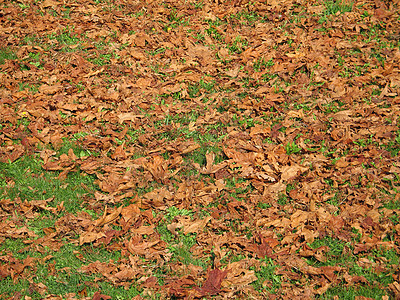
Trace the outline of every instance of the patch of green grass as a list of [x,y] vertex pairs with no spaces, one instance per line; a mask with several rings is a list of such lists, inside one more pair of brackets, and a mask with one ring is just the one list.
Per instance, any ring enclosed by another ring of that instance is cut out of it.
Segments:
[[29,221],[28,224],[29,224],[29,228],[32,228],[32,230],[37,236],[42,237],[45,235],[44,229],[47,228],[54,227],[56,219],[54,215],[51,212],[43,211],[40,215],[34,219]]
[[203,146],[187,154],[186,155],[184,159],[185,159],[185,161],[193,162],[198,164],[201,166],[205,166],[206,164],[206,157],[205,155],[209,152],[213,152],[215,153],[215,157],[214,164],[217,164],[223,161],[225,157],[221,149],[217,147],[213,146],[207,146],[203,145]]
[[244,128],[247,128],[254,127],[254,119],[249,117],[244,116],[239,114],[234,113],[232,116],[232,123],[235,125],[239,125]]
[[266,73],[262,75],[262,79],[264,82],[268,82],[273,80],[274,79],[278,77],[278,75],[276,74]]
[[69,7],[65,5],[64,4],[62,11],[61,10],[62,16],[62,17],[66,19],[70,19],[71,17],[70,15],[71,11],[71,7]]
[[177,119],[173,116],[169,122],[170,122],[174,119],[178,122],[185,122],[186,124],[182,126],[177,130],[169,130],[162,133],[159,137],[164,138],[171,140],[177,139],[179,137],[183,136],[187,140],[193,140],[193,142],[199,144],[200,148],[186,154],[184,158],[186,162],[187,161],[194,162],[203,165],[207,162],[205,156],[208,152],[213,152],[216,154],[214,163],[217,164],[221,162],[226,158],[222,150],[217,144],[227,135],[224,130],[225,125],[221,123],[210,125],[206,127],[201,130],[194,130],[190,131],[187,123],[195,121],[196,117],[192,116],[190,115],[184,115],[182,119]]
[[238,36],[239,37],[236,37],[232,44],[228,46],[229,51],[232,53],[240,54],[241,53],[245,50],[248,45],[248,41]]
[[387,201],[387,198],[385,202],[384,200],[384,207],[388,209],[399,210],[400,210],[400,201],[397,201],[393,200]]
[[[292,23],[296,24],[301,22],[303,18],[304,19],[309,17],[309,16],[305,7],[304,7],[299,11],[293,11],[291,14],[291,18],[290,16],[289,22]],[[298,5],[293,6],[296,7],[296,6]],[[300,8],[299,6],[298,9]]]
[[[36,260],[34,264],[35,271],[33,276],[26,278],[19,277],[15,282],[9,277],[3,278],[0,284],[0,295],[10,297],[14,295],[18,292],[23,296],[28,296],[34,299],[44,299],[42,294],[47,295],[53,294],[60,295],[65,295],[69,293],[76,293],[86,290],[87,294],[91,296],[101,288],[102,294],[110,296],[114,299],[121,296],[130,297],[140,294],[140,292],[133,283],[128,290],[117,286],[108,282],[100,282],[97,284],[92,284],[96,278],[101,277],[101,274],[86,274],[78,270],[82,267],[96,261],[105,262],[116,262],[120,257],[120,252],[116,251],[110,251],[100,248],[95,249],[91,246],[77,246],[70,244],[61,247],[59,251],[53,251],[44,246],[44,253],[28,251],[20,253],[22,249],[27,246],[19,239],[14,241],[8,242],[0,247],[0,253],[3,255],[8,254],[20,260],[24,259],[33,253]],[[42,260],[47,257],[46,263],[38,263]],[[42,284],[46,287],[43,291],[43,286],[39,288],[38,284]],[[82,256],[79,259],[78,253]]]
[[372,260],[377,257],[382,257],[386,259],[388,265],[392,265],[395,266],[399,265],[400,261],[400,257],[399,253],[397,253],[395,249],[391,249],[381,248],[380,249],[376,249],[371,253],[374,255],[369,258]]
[[[382,36],[383,36],[385,31],[385,27],[378,23],[374,24],[364,28],[359,32],[365,37],[364,43],[369,43],[370,41],[375,40],[378,44],[380,49],[385,48],[386,48],[390,45],[384,40],[382,40]],[[376,48],[372,48],[371,50],[376,50]]]
[[188,93],[191,98],[194,98],[199,96],[203,94],[203,93],[207,94],[211,93],[215,91],[215,84],[216,84],[215,80],[209,81],[207,81],[203,79],[202,79],[197,83],[188,85]]
[[[19,91],[27,90],[34,94],[38,92],[39,90],[39,84],[35,84],[29,83],[20,82],[18,83],[19,87]],[[28,67],[27,69],[29,69]]]
[[12,60],[17,58],[16,54],[9,48],[0,48],[0,65],[5,63],[5,60]]
[[186,125],[192,122],[198,121],[197,120],[200,115],[200,112],[198,111],[190,111],[192,112],[179,113],[172,116],[168,114],[166,116],[163,122],[167,125],[171,124],[172,122],[177,123],[184,125]]
[[353,1],[343,0],[338,1],[330,0],[326,0],[325,2],[324,0],[325,9],[322,15],[318,21],[321,25],[322,24],[329,20],[331,16],[334,16],[338,14],[342,14],[346,12],[350,12],[353,10],[353,6],[354,2]]
[[353,7],[353,1],[344,0],[336,1],[329,0],[324,2],[325,8],[326,8],[324,12],[325,15],[334,15],[338,13],[339,12],[340,13],[351,12]]
[[[341,207],[340,206],[344,201],[343,197],[339,191],[336,191],[333,197],[327,200],[327,203],[337,207]],[[332,186],[332,181],[329,181],[325,180],[325,181],[328,185]],[[333,192],[333,190],[330,191]]]
[[254,71],[258,72],[262,71],[262,70],[267,68],[273,66],[274,64],[273,58],[272,58],[267,61],[263,58],[259,58],[254,62],[253,67]]
[[154,50],[150,50],[152,51],[145,50],[146,52],[147,53],[152,56],[155,56],[157,54],[161,54],[163,53],[168,49],[164,47],[161,47]]
[[169,32],[171,29],[176,28],[182,25],[189,25],[189,23],[185,18],[184,16],[180,15],[175,11],[177,10],[172,10],[168,16],[167,18],[169,22],[165,25],[164,24],[163,29],[165,32]]
[[113,54],[111,53],[101,53],[103,54],[99,54],[96,58],[91,59],[87,59],[94,64],[99,65],[97,66],[102,66],[110,64],[110,60],[113,58]]
[[328,247],[328,251],[324,254],[327,259],[325,262],[314,261],[313,265],[318,266],[331,266],[341,264],[348,264],[356,262],[356,257],[349,255],[345,255],[343,251],[344,251],[345,247],[352,249],[351,243],[347,243],[333,237],[328,236],[324,238],[318,238],[314,240],[314,242],[309,245],[311,248],[316,249],[320,247]]
[[4,253],[9,252],[7,253],[12,253],[13,257],[19,260],[23,260],[23,259],[27,258],[27,256],[31,254],[27,251],[26,246],[27,246],[23,241],[22,239],[14,239],[8,238],[3,241],[0,246],[0,253]]
[[[89,192],[83,187],[86,187],[93,192],[96,188],[94,184],[94,177],[87,175],[82,175],[79,171],[70,173],[65,181],[61,181],[57,179],[57,173],[44,172],[41,168],[41,162],[37,157],[31,156],[25,156],[11,163],[0,163],[0,177],[2,185],[0,185],[0,198],[14,200],[18,197],[21,201],[42,200],[53,198],[48,205],[51,207],[55,207],[63,202],[66,212],[74,213],[82,209],[82,197]],[[6,185],[7,182],[13,182],[13,185]]]
[[[154,128],[161,129],[165,128],[165,130],[157,135],[158,139],[174,140],[182,136],[182,135],[189,139],[200,134],[195,130],[190,130],[189,125],[197,120],[199,116],[199,111],[193,111],[191,112],[183,113],[179,113],[172,116],[172,115],[167,114],[164,119],[161,119],[154,122]],[[169,125],[174,124],[180,124],[179,128],[173,128]],[[208,137],[202,137],[206,140],[208,140]]]
[[[40,57],[41,57],[41,54],[39,52],[35,53],[33,52],[29,52],[28,54],[28,58],[23,61],[26,62],[30,64],[31,65],[35,66],[40,69],[44,68],[43,67],[43,64]],[[26,69],[28,70],[30,69],[29,66],[25,65],[22,65],[21,68],[22,70]]]
[[296,154],[300,153],[302,150],[295,142],[294,140],[293,142],[289,142],[285,147],[285,148],[287,155]]
[[358,139],[357,141],[353,141],[354,144],[360,146],[358,147],[364,148],[368,146],[369,145],[373,145],[377,143],[373,141],[373,135],[369,135],[371,136],[367,139]]
[[[125,299],[141,293],[133,283],[128,290],[106,281],[92,284],[96,277],[103,276],[99,274],[86,274],[79,271],[81,267],[95,261],[106,262],[117,262],[121,256],[120,251],[111,251],[90,245],[79,246],[72,243],[66,243],[57,251],[45,246],[38,245],[42,251],[33,251],[33,246],[24,242],[24,238],[13,238],[5,237],[0,246],[0,256],[8,255],[21,262],[29,256],[35,259],[33,264],[34,272],[28,267],[23,274],[14,281],[9,277],[3,278],[0,282],[0,297],[13,297],[17,292],[24,296],[28,296],[34,299],[43,299],[43,295],[65,295],[69,293],[76,293],[85,290],[90,297],[101,288],[102,293],[110,296],[114,299]],[[45,228],[54,228],[56,220],[66,212],[73,213],[86,210],[82,205],[82,197],[93,192],[96,189],[93,176],[83,175],[78,171],[70,173],[64,181],[57,179],[58,172],[44,172],[41,167],[42,161],[36,156],[25,156],[11,163],[0,163],[0,199],[8,199],[16,203],[50,199],[47,204],[50,209],[62,203],[65,209],[56,215],[52,212],[38,207],[34,207],[34,212],[38,214],[34,219],[25,219],[24,215],[19,215],[17,208],[13,218],[19,218],[39,237],[45,237]],[[78,235],[69,235],[73,239],[77,239]],[[97,217],[95,212],[91,211],[93,218]],[[39,288],[38,284],[42,284],[46,287]],[[35,240],[35,236],[30,238]],[[45,257],[45,261],[41,262]]]
[[335,101],[328,102],[323,104],[322,106],[324,109],[324,113],[327,114],[331,113],[335,113],[341,110],[344,105],[344,103],[339,100],[335,100]]
[[396,157],[399,155],[400,149],[400,130],[398,130],[395,134],[395,135],[394,139],[390,140],[384,147],[386,148],[386,150],[390,152],[392,157]]
[[61,147],[57,149],[55,149],[57,152],[58,157],[62,154],[68,154],[69,149],[72,149],[74,153],[78,158],[82,158],[88,156],[98,156],[99,152],[92,150],[85,149],[77,144],[76,142],[81,139],[88,135],[88,133],[84,132],[80,132],[82,133],[75,133],[72,138],[64,138]]
[[222,24],[221,20],[217,19],[215,21],[207,20],[208,25],[209,23],[209,28],[206,28],[205,31],[209,36],[219,42],[222,42],[224,37],[223,36],[217,28],[219,26]]
[[254,282],[252,284],[256,290],[261,291],[266,291],[273,294],[281,287],[281,276],[275,274],[275,271],[278,266],[274,264],[273,260],[269,258],[262,259],[261,267],[257,270],[253,267],[249,268],[255,270],[255,274],[258,279]]
[[[393,282],[393,277],[391,276],[392,268],[398,265],[399,260],[399,256],[397,252],[391,249],[379,249],[371,251],[368,260],[374,262],[375,260],[379,261],[386,260],[386,271],[378,271],[373,268],[360,266],[358,263],[359,257],[351,254],[353,250],[353,246],[351,242],[345,242],[333,237],[327,236],[328,237],[315,239],[315,240],[310,246],[311,248],[316,249],[322,247],[328,247],[328,249],[325,253],[326,261],[322,262],[314,260],[309,260],[309,263],[315,266],[341,266],[347,268],[350,275],[357,276],[361,276],[367,280],[370,284],[374,283],[374,285],[359,286],[356,288],[347,288],[342,285],[332,287],[323,295],[322,299],[329,299],[329,296],[336,295],[341,299],[351,299],[355,296],[362,296],[371,297],[376,299],[387,294],[382,288],[378,289],[375,287],[379,285],[387,287],[391,283]],[[358,240],[358,236],[355,236],[354,241]]]
[[30,8],[29,4],[19,3],[18,2],[18,6],[23,10],[28,9]]
[[183,209],[179,209],[173,206],[168,208],[167,209],[165,215],[164,213],[164,218],[165,218],[167,222],[171,222],[175,217],[180,216],[193,216],[193,212],[191,210]]
[[257,207],[263,209],[267,209],[271,207],[271,204],[267,203],[259,202],[257,205]]
[[360,296],[367,297],[370,299],[382,299],[383,296],[388,295],[385,291],[380,288],[376,286],[363,286],[359,285],[357,288],[353,287],[348,287],[344,285],[340,285],[338,286],[334,286],[329,288],[324,294],[316,299],[335,299],[337,296],[337,299],[354,299]]
[[191,3],[190,3],[194,8],[198,9],[202,9],[204,5],[203,1],[196,1]]
[[173,254],[176,260],[181,262],[186,265],[192,264],[200,266],[206,269],[207,265],[205,262],[200,259],[194,259],[192,254],[191,249],[196,243],[196,234],[192,233],[186,234],[186,235],[182,233],[178,235],[179,244],[172,243],[168,247],[169,251]]
[[[230,199],[232,198],[238,201],[248,202],[248,193],[251,193],[254,189],[249,180],[244,178],[231,176],[233,177],[225,178],[225,180],[227,191],[221,192],[221,198]],[[239,224],[243,224],[238,220],[231,220],[231,227],[237,228]],[[218,198],[217,201],[213,202],[211,206],[217,206],[220,202]]]
[[42,44],[43,40],[43,38],[38,36],[39,35],[34,34],[33,35],[29,35],[25,36],[22,40],[22,45],[33,45]]
[[259,20],[261,19],[261,17],[256,11],[250,10],[244,10],[234,14],[233,14],[228,17],[232,20],[237,20],[239,21],[241,25],[251,25],[255,23]]
[[225,183],[226,181],[226,187],[231,189],[234,188],[236,194],[246,193],[250,190],[252,189],[250,183],[247,179],[239,177],[240,178],[232,177],[230,178],[226,178]]
[[286,194],[282,193],[280,193],[278,197],[277,203],[279,204],[277,205],[283,206],[287,204],[288,204],[288,198]]
[[167,225],[171,224],[176,217],[183,216],[193,217],[193,212],[189,210],[185,209],[179,209],[172,206],[167,209],[163,217],[165,220],[165,222],[160,222],[157,228],[162,240],[168,243],[168,247],[169,251],[173,254],[173,259],[181,262],[187,265],[192,264],[200,266],[206,269],[208,264],[208,258],[199,259],[195,259],[192,254],[190,249],[196,244],[196,235],[198,234],[192,233],[184,234],[181,228],[175,230],[175,235],[168,229]]
[[[353,265],[349,270],[350,275],[363,276],[368,282],[373,283],[378,283],[383,286],[387,286],[391,283],[393,282],[392,271],[394,271],[395,270],[381,272],[377,271],[373,268],[372,267],[368,268],[363,267],[358,265]],[[375,259],[371,258],[373,262],[373,260]]]
[[[77,47],[74,45],[79,45],[83,39],[73,32],[73,28],[65,27],[62,31],[58,33],[54,33],[48,36],[49,39],[57,41],[60,46],[62,46],[62,51],[67,52],[72,52],[77,50]],[[70,46],[74,46],[73,48]]]

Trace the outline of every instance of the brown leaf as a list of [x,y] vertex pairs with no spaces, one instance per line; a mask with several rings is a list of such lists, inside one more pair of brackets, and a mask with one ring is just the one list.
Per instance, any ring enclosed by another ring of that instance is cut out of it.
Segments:
[[183,230],[184,234],[192,233],[197,232],[197,233],[201,233],[206,225],[212,218],[210,217],[206,217],[206,218],[192,222],[193,221],[188,222],[188,223],[186,226],[184,223],[184,228]]
[[130,267],[124,267],[122,270],[114,274],[112,277],[113,280],[122,281],[126,281],[135,279],[138,274],[139,274],[138,270],[135,269]]
[[103,232],[96,233],[98,232],[85,232],[81,234],[79,240],[79,244],[82,245],[86,243],[90,243],[95,241],[103,237],[107,237],[106,236]]
[[62,86],[55,86],[43,85],[39,87],[39,92],[50,95],[54,94],[61,90]]
[[241,287],[246,286],[257,280],[257,278],[254,271],[248,269],[244,267],[244,261],[241,261],[237,262],[231,263],[227,265],[226,270],[229,270],[229,272],[222,282],[222,287],[227,288],[234,286]]
[[148,35],[147,35],[143,33],[139,33],[134,36],[133,41],[134,42],[136,46],[141,47],[145,47],[146,43],[147,39],[148,41],[149,39]]
[[221,283],[228,273],[228,269],[227,268],[224,272],[218,269],[208,269],[207,275],[207,279],[206,280],[201,288],[196,288],[196,289],[202,297],[208,295],[210,295],[208,296],[220,294],[219,293],[221,289]]
[[227,164],[226,162],[222,162],[216,165],[214,165],[215,154],[214,152],[210,152],[205,155],[206,157],[206,166],[204,167],[200,167],[200,165],[196,163],[193,163],[197,170],[198,169],[200,173],[205,174],[212,174],[217,172],[224,168]]
[[44,8],[46,8],[50,7],[54,8],[61,4],[62,3],[52,0],[46,0],[39,4]]
[[3,278],[4,278],[11,275],[11,273],[9,269],[6,265],[0,265],[0,277]]
[[125,160],[127,157],[127,155],[124,149],[125,142],[123,144],[118,146],[115,150],[113,154],[112,153],[111,158],[118,161],[121,160]]
[[200,146],[200,145],[196,143],[194,144],[192,144],[187,147],[184,148],[186,149],[182,149],[181,153],[184,154],[190,153],[191,152],[201,147]]
[[150,172],[156,181],[162,181],[170,177],[171,174],[168,171],[168,163],[160,156],[155,156],[152,161],[145,164],[145,166]]
[[294,164],[290,166],[285,166],[281,168],[281,172],[282,172],[281,176],[281,180],[284,181],[289,181],[294,179],[302,173],[308,170],[308,168],[306,167],[301,166],[297,164]]
[[112,299],[112,297],[102,294],[99,291],[97,292],[93,295],[92,300],[105,300]]
[[119,123],[121,124],[125,121],[129,121],[134,122],[138,119],[144,118],[145,116],[140,114],[128,113],[121,113],[118,115]]
[[142,242],[136,243],[136,242],[132,240],[127,243],[127,248],[129,252],[135,255],[148,255],[155,251],[153,248],[152,250],[152,248],[162,242],[161,241],[161,240],[150,242]]
[[130,204],[129,206],[125,207],[122,208],[121,213],[122,216],[125,221],[126,222],[127,222],[131,219],[135,217],[140,215],[141,212],[138,206],[134,204]]
[[5,149],[1,147],[0,148],[0,152],[1,158],[0,156],[0,161],[4,163],[13,162],[19,158],[23,155],[25,151],[25,147],[22,145],[12,145],[14,146],[10,146]]
[[118,207],[111,211],[112,212],[108,214],[107,207],[106,205],[103,216],[95,221],[94,224],[97,227],[99,227],[112,222],[117,219],[119,215],[120,215],[123,208],[122,206]]
[[337,121],[349,121],[351,120],[351,116],[353,112],[350,110],[343,110],[338,112],[333,115],[333,119],[335,119]]

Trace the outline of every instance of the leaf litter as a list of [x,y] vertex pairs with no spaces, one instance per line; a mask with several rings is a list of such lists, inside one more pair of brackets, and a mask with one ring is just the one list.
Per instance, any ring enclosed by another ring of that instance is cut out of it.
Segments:
[[[394,251],[399,257],[399,159],[400,145],[398,1],[259,1],[85,1],[80,4],[48,0],[33,2],[7,2],[1,4],[1,54],[5,56],[0,73],[0,161],[8,165],[30,155],[39,155],[44,172],[54,172],[60,181],[78,171],[94,178],[98,189],[84,199],[84,205],[96,213],[96,217],[83,210],[67,214],[63,205],[51,206],[53,199],[25,201],[7,196],[7,191],[15,185],[13,177],[1,177],[1,241],[21,239],[29,251],[44,251],[44,246],[55,251],[68,244],[120,253],[120,260],[105,262],[82,259],[82,266],[71,271],[97,275],[95,281],[124,287],[137,286],[139,293],[131,298],[229,298],[245,299],[330,297],[329,291],[337,288],[361,290],[378,286],[383,300],[400,294],[399,266],[387,263],[385,256],[371,257],[377,251]],[[17,281],[26,278],[31,281],[38,264],[48,264],[50,259],[42,261],[29,256],[22,260],[9,251],[2,251],[0,276]],[[87,290],[66,295],[54,295],[44,281],[40,285],[43,299],[111,299],[100,290],[88,295]],[[39,237],[26,223],[45,212],[57,220]],[[390,277],[385,284],[356,272],[354,266]],[[340,253],[332,254],[334,246],[318,244],[330,237],[341,248]],[[3,298],[22,298],[21,291]],[[339,260],[350,256],[352,265]]]

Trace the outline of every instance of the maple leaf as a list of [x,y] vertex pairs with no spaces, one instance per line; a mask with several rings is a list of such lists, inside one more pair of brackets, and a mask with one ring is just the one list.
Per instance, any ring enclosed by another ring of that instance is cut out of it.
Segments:
[[225,278],[229,271],[228,269],[222,271],[217,268],[218,269],[208,269],[207,274],[207,278],[205,282],[203,284],[201,288],[196,287],[196,290],[199,294],[202,297],[208,295],[216,295],[220,293],[221,289],[221,284],[224,278]]

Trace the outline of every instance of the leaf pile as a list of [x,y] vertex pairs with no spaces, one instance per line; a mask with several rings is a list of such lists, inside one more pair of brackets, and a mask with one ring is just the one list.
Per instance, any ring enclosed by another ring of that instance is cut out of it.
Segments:
[[[9,1],[1,4],[0,117],[0,159],[3,164],[13,163],[29,155],[39,155],[43,172],[54,172],[61,181],[78,172],[94,178],[98,189],[87,194],[78,212],[72,213],[54,199],[41,196],[29,202],[6,194],[15,183],[11,177],[2,179],[3,193],[0,198],[1,239],[22,239],[30,252],[56,251],[68,244],[121,253],[120,259],[114,261],[82,260],[83,266],[71,271],[96,276],[96,282],[106,282],[127,288],[135,284],[140,292],[135,299],[156,297],[192,299],[206,297],[248,299],[329,297],[338,288],[360,290],[367,288],[376,289],[385,298],[400,294],[400,273],[398,264],[389,263],[383,253],[395,253],[399,258],[400,174],[400,66],[398,1],[359,1],[349,2],[288,0],[280,1],[79,1]],[[29,257],[22,261],[5,252],[1,255],[0,277],[17,280],[33,277],[35,268],[51,259]],[[40,235],[25,224],[44,212],[51,214],[57,220]],[[99,290],[96,294],[54,295],[45,283],[34,283],[50,299],[67,298],[110,299]]]

